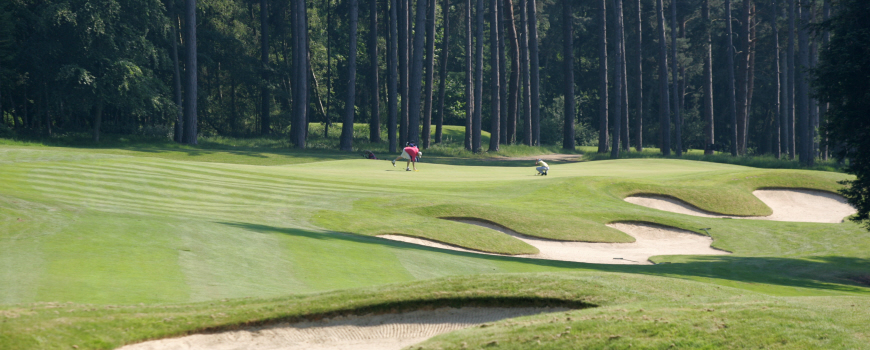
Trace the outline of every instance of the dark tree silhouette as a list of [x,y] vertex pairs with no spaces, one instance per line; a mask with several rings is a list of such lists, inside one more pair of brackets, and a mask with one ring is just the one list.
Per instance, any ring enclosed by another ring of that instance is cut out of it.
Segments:
[[388,66],[390,78],[388,82],[389,108],[389,123],[388,127],[389,149],[390,153],[397,153],[396,126],[398,117],[397,87],[398,73],[397,69],[398,51],[398,25],[397,20],[398,12],[397,5],[399,0],[390,0],[390,31],[389,40],[389,61]]
[[771,136],[775,141],[773,147],[774,154],[777,159],[781,158],[781,119],[782,115],[781,110],[781,96],[782,98],[781,87],[782,83],[781,78],[780,55],[779,39],[777,22],[778,12],[777,1],[773,0],[772,5],[771,18],[770,23],[773,34],[774,48],[774,55],[775,59],[774,66],[776,73],[776,97],[774,114],[775,118]]
[[[305,148],[308,123],[308,117],[309,103],[308,92],[310,87],[308,82],[309,70],[308,54],[309,50],[308,41],[308,30],[306,9],[304,0],[293,0],[294,8],[295,24],[293,36],[294,45],[293,62],[295,81],[293,116],[293,129],[291,137],[297,148]],[[353,122],[353,115],[351,114],[351,125]],[[347,150],[350,150],[350,144],[348,143]],[[357,36],[354,29],[353,37]],[[355,59],[354,62],[354,75],[355,73]]]
[[491,0],[490,5],[490,12],[491,16],[490,27],[490,56],[491,78],[492,89],[491,92],[491,127],[490,132],[491,134],[489,147],[488,151],[495,152],[499,151],[500,136],[500,97],[501,93],[500,80],[500,70],[499,66],[500,62],[499,53],[499,34],[498,25],[499,19],[498,4],[498,0]]
[[380,100],[380,92],[378,78],[378,39],[377,0],[370,0],[370,24],[369,28],[370,32],[369,52],[371,68],[370,85],[371,102],[370,131],[370,141],[376,143],[381,141],[380,134],[380,108],[379,104]]
[[616,57],[614,98],[615,98],[614,108],[613,129],[611,152],[611,158],[618,158],[619,156],[622,118],[624,94],[625,71],[624,28],[622,6],[622,0],[614,0],[614,7],[616,23]]
[[528,13],[529,25],[528,34],[530,62],[530,85],[531,113],[533,140],[533,145],[540,146],[540,94],[539,90],[540,84],[540,73],[538,40],[537,27],[537,16],[535,0],[527,0],[528,6]]
[[532,146],[531,102],[530,87],[529,56],[528,43],[528,19],[527,0],[520,0],[518,9],[520,13],[521,20],[519,41],[521,58],[520,59],[520,72],[522,80],[522,97],[523,119],[523,145]]
[[727,90],[728,94],[729,112],[729,119],[732,129],[729,133],[731,140],[731,152],[732,156],[737,156],[738,152],[737,133],[737,111],[735,91],[734,53],[733,40],[733,34],[731,10],[731,0],[725,0],[726,26],[726,39],[727,53],[726,58],[728,74]]
[[574,99],[574,73],[573,20],[573,15],[570,0],[562,0],[563,9],[564,35],[563,39],[564,45],[565,80],[564,101],[564,115],[563,138],[563,148],[572,150],[575,148],[574,135],[574,112],[575,108]]
[[484,24],[483,7],[483,0],[477,0],[476,11],[476,39],[475,62],[474,99],[475,103],[474,114],[472,122],[472,151],[476,153],[481,151],[481,131],[482,97],[483,65],[483,28]]
[[795,0],[789,0],[789,8],[787,50],[786,54],[788,62],[788,81],[786,91],[788,100],[787,105],[787,116],[786,114],[788,132],[787,133],[787,144],[789,155],[789,159],[794,159],[796,150],[795,146],[795,64],[794,60],[795,54],[795,15],[796,11],[795,4]]
[[398,56],[400,84],[399,92],[401,100],[401,108],[399,126],[399,144],[403,145],[408,141],[409,105],[408,87],[409,79],[408,75],[409,71],[408,65],[409,61],[409,12],[410,0],[399,0],[398,31]]
[[[170,0],[167,6],[170,12],[171,28],[171,45],[172,43],[171,51],[173,63],[173,79],[174,95],[176,106],[176,118],[174,132],[174,140],[179,143],[183,143],[183,127],[184,121],[182,93],[180,65],[178,54],[178,35],[177,30],[178,18],[176,12],[176,4],[174,0]],[[99,112],[102,113],[102,106],[98,105]],[[16,120],[13,117],[13,122]]]
[[608,132],[609,124],[608,115],[609,111],[608,90],[607,48],[606,0],[600,0],[599,24],[600,37],[599,48],[599,89],[598,93],[599,97],[599,136],[598,153],[606,153],[608,150]]
[[472,0],[466,0],[465,5],[465,30],[466,34],[465,57],[466,66],[465,77],[465,90],[466,100],[465,111],[466,117],[465,119],[466,123],[464,145],[466,150],[473,150],[473,121],[476,114],[475,102],[476,90],[474,87],[472,52],[472,13],[471,9],[472,5]]
[[499,125],[499,144],[507,144],[507,135],[505,126],[507,123],[507,93],[505,47],[505,38],[504,17],[503,0],[496,0],[497,9],[498,15],[497,19],[493,19],[497,24],[497,34],[498,48],[497,55],[498,61],[499,101],[499,116],[500,120]]
[[425,98],[423,117],[422,146],[429,149],[430,143],[431,121],[433,96],[434,55],[435,39],[435,28],[436,0],[428,0],[427,31],[427,43],[425,69],[426,69],[426,77]]
[[636,87],[636,111],[637,115],[636,120],[636,150],[639,152],[643,150],[643,77],[643,68],[642,21],[642,5],[641,0],[638,0],[637,5],[637,25],[636,29],[637,39],[637,44],[636,48],[637,52],[637,62]]
[[707,146],[715,143],[713,104],[713,88],[711,30],[711,23],[709,7],[709,0],[704,0],[702,10],[702,14],[704,29],[704,45],[703,88],[703,119],[705,123],[704,129],[705,139],[705,155],[713,155],[714,149]]
[[673,105],[675,140],[675,145],[674,145],[676,156],[682,156],[682,121],[680,112],[681,104],[681,95],[679,87],[679,63],[677,57],[678,46],[677,37],[677,9],[676,1],[675,0],[671,2],[671,8],[672,28],[671,32],[672,52],[672,60],[673,66],[672,70],[673,82]]
[[511,63],[511,70],[508,84],[507,107],[507,124],[502,126],[506,129],[507,140],[507,144],[516,144],[516,134],[517,118],[519,79],[519,46],[517,36],[517,32],[513,10],[513,4],[511,0],[506,0],[503,7],[505,10],[504,16],[506,21],[507,35],[506,39],[510,45],[509,51],[509,55]]
[[268,21],[269,7],[268,0],[260,0],[261,47],[261,84],[260,88],[261,100],[261,128],[260,133],[266,135],[271,133],[271,113],[270,102],[271,98],[269,88],[269,25]]
[[352,151],[353,127],[355,112],[355,104],[356,64],[357,42],[358,10],[358,0],[350,0],[350,7],[349,14],[350,22],[349,27],[350,33],[349,37],[348,64],[348,72],[347,93],[345,101],[345,110],[340,141],[340,150],[345,151]]
[[670,155],[670,100],[668,91],[669,87],[668,78],[668,69],[667,58],[668,54],[665,30],[665,24],[662,0],[657,0],[657,10],[659,49],[659,63],[660,93],[660,112],[659,116],[661,131],[661,139],[660,144],[662,154],[666,156]]
[[427,0],[417,0],[416,16],[414,27],[413,52],[412,62],[410,62],[411,67],[409,73],[409,104],[408,141],[416,142],[420,143],[420,131],[421,95],[423,64],[423,56],[424,44],[426,33],[426,24]]
[[443,124],[445,109],[445,97],[446,89],[447,68],[449,53],[450,32],[449,19],[450,19],[449,12],[450,7],[449,0],[443,0],[442,7],[443,18],[442,23],[443,28],[442,43],[442,47],[440,56],[441,60],[440,65],[439,79],[438,108],[435,121],[436,126],[435,139],[435,143],[442,143]]
[[186,72],[186,87],[185,91],[184,112],[186,120],[184,124],[184,143],[195,145],[197,141],[197,62],[196,29],[196,0],[186,0],[185,7],[185,40],[186,62],[185,66]]
[[799,132],[800,136],[798,149],[800,152],[800,161],[808,166],[812,165],[814,161],[812,149],[813,140],[812,136],[809,112],[809,91],[808,78],[806,72],[810,68],[809,61],[809,35],[807,27],[810,22],[810,9],[808,0],[801,0],[801,5],[797,10],[800,17],[800,28],[798,32],[800,66],[796,70],[796,79],[797,87],[796,94],[798,123],[800,124]]

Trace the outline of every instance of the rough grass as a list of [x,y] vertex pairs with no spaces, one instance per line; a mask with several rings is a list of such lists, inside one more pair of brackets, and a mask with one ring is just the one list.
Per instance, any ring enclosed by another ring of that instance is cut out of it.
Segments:
[[269,299],[238,299],[186,304],[138,305],[98,305],[74,303],[45,303],[14,305],[3,310],[4,326],[0,331],[0,349],[67,349],[75,346],[80,349],[106,349],[144,340],[183,335],[204,330],[215,331],[287,321],[308,320],[347,314],[385,313],[442,307],[480,306],[534,306],[568,307],[572,310],[496,322],[484,328],[472,328],[439,336],[415,347],[449,349],[490,347],[522,349],[540,345],[545,348],[667,348],[671,346],[689,348],[744,348],[748,347],[802,349],[827,348],[866,348],[866,314],[857,311],[870,307],[867,297],[851,296],[801,298],[775,297],[740,289],[684,280],[638,274],[587,271],[567,273],[487,275],[438,279],[414,283]]
[[[529,161],[502,164],[472,159],[419,164],[420,172],[403,172],[384,161],[365,160],[341,152],[287,150],[191,147],[176,151],[149,145],[113,149],[34,146],[17,143],[0,147],[0,332],[0,349],[108,348],[125,343],[197,331],[332,313],[382,311],[403,307],[524,300],[534,303],[558,301],[596,305],[556,320],[550,315],[442,336],[422,346],[447,348],[478,347],[497,341],[499,347],[524,348],[538,343],[551,348],[642,347],[699,347],[864,348],[868,339],[867,316],[868,290],[862,277],[870,267],[870,235],[854,223],[825,224],[701,218],[653,210],[623,202],[625,195],[649,192],[674,196],[710,211],[739,215],[764,215],[765,205],[751,202],[753,189],[775,187],[835,190],[846,174],[818,171],[755,168],[716,163],[667,159],[637,159],[553,164],[549,177],[537,177]],[[715,247],[733,252],[727,256],[658,256],[652,266],[595,265],[446,252],[367,236],[394,233],[425,237],[480,250],[510,253],[534,252],[521,241],[479,227],[448,221],[441,217],[473,217],[488,220],[526,234],[568,240],[625,242],[632,238],[604,225],[618,220],[651,222],[696,231],[709,227]]]

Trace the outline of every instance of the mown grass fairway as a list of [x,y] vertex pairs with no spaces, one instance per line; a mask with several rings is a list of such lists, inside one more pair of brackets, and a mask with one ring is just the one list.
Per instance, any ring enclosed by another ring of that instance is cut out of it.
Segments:
[[[599,307],[571,311],[571,316],[545,316],[441,336],[424,345],[458,349],[463,341],[473,348],[497,339],[499,347],[523,349],[538,341],[551,348],[603,347],[702,347],[863,348],[870,342],[867,309],[870,304],[870,234],[853,223],[825,224],[701,218],[653,210],[622,201],[628,195],[646,193],[674,196],[711,212],[744,216],[769,214],[771,210],[750,193],[757,188],[804,188],[835,191],[846,174],[816,171],[769,169],[674,159],[635,159],[571,163],[552,162],[549,177],[534,176],[533,161],[499,162],[425,156],[416,173],[382,160],[368,160],[337,152],[309,151],[219,150],[187,160],[193,149],[167,154],[146,148],[121,150],[55,148],[12,145],[0,149],[0,349],[110,348],[132,342],[213,328],[368,308],[388,310],[397,305],[460,303],[463,299],[485,304],[505,300],[557,300]],[[370,237],[381,234],[402,234],[432,239],[481,251],[515,254],[534,252],[535,248],[511,237],[484,228],[448,221],[441,217],[470,217],[491,221],[528,235],[565,240],[630,243],[633,238],[604,224],[623,221],[651,222],[699,232],[709,226],[714,247],[734,253],[726,256],[658,256],[652,266],[595,265],[450,252]],[[571,325],[571,333],[555,337]]]

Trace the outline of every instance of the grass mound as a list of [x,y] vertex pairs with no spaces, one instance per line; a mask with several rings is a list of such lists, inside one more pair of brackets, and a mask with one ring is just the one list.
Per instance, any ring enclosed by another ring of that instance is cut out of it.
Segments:
[[[852,223],[832,224],[712,219],[662,212],[626,203],[624,197],[637,193],[669,194],[706,210],[735,215],[763,215],[766,206],[748,200],[756,188],[801,188],[835,191],[847,175],[832,172],[755,168],[717,163],[667,159],[633,159],[551,164],[550,176],[538,178],[529,162],[484,162],[475,158],[418,164],[419,172],[396,171],[389,163],[331,151],[270,151],[187,147],[63,148],[17,144],[0,147],[0,282],[0,349],[108,348],[129,342],[213,329],[391,305],[410,305],[427,300],[565,300],[599,307],[575,311],[550,325],[551,315],[528,319],[525,329],[514,324],[447,335],[422,346],[458,347],[487,339],[507,347],[539,340],[554,347],[603,347],[609,344],[658,347],[680,337],[691,347],[727,347],[732,335],[748,339],[734,344],[786,347],[860,348],[867,337],[866,318],[848,305],[868,306],[867,288],[860,278],[870,267],[870,234]],[[657,256],[651,266],[597,265],[451,252],[370,237],[385,233],[411,235],[484,251],[518,254],[534,252],[535,248],[504,234],[442,219],[446,217],[476,217],[531,236],[575,241],[624,242],[632,238],[605,225],[614,222],[645,222],[703,233],[708,228],[714,247],[734,253],[727,256]],[[773,330],[757,335],[749,334],[749,328]],[[789,325],[797,318],[802,327]]]

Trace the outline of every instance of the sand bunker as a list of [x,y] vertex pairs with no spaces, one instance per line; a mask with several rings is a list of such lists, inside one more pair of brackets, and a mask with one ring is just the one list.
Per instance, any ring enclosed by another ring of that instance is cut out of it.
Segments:
[[444,308],[430,311],[416,311],[398,314],[354,316],[345,316],[318,321],[284,324],[211,334],[199,334],[176,338],[157,340],[124,346],[118,350],[189,350],[193,349],[216,350],[256,349],[261,350],[295,350],[299,349],[328,350],[365,350],[400,349],[420,342],[439,334],[509,318],[568,310],[561,308],[478,308],[471,307],[458,309],[452,308]]
[[[648,260],[651,256],[664,255],[722,255],[730,253],[711,248],[712,238],[684,230],[651,224],[635,223],[615,223],[607,225],[633,236],[637,241],[633,243],[595,243],[558,241],[526,236],[496,225],[474,220],[455,220],[455,221],[487,227],[515,237],[539,249],[540,253],[531,255],[513,255],[518,257],[602,264],[653,264]],[[397,235],[383,235],[379,237],[438,248],[494,255],[498,254],[483,253],[424,239]]]
[[625,198],[627,202],[655,209],[696,216],[719,218],[732,218],[766,220],[800,222],[841,223],[847,217],[857,212],[842,196],[827,192],[810,190],[778,189],[755,190],[753,194],[772,209],[774,213],[770,216],[740,217],[723,215],[707,212],[675,198],[651,195],[633,196]]

